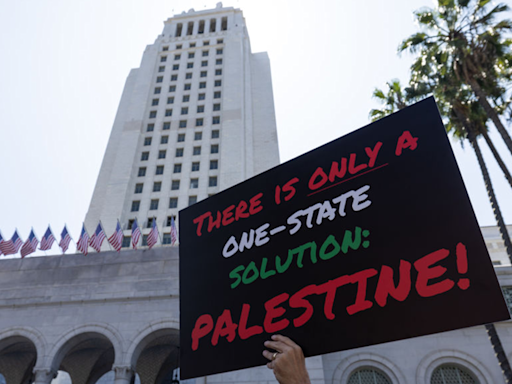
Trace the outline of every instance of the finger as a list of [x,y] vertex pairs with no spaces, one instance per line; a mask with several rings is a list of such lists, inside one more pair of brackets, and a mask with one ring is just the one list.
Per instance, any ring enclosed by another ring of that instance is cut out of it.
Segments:
[[272,361],[275,359],[273,357],[274,353],[267,350],[264,350],[263,352],[263,356],[269,360]]
[[273,362],[271,362],[267,363],[268,370],[269,369],[273,370]]
[[283,353],[290,349],[291,349],[291,347],[284,343],[280,341],[266,341],[264,344],[267,348],[271,348],[281,353]]
[[271,336],[272,340],[281,342],[288,346],[293,347],[297,346],[297,345],[294,341],[287,337],[282,335],[276,334]]

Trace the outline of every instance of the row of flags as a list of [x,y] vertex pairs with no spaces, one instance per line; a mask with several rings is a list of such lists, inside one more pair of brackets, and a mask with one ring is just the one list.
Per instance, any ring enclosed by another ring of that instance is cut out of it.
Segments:
[[[10,240],[4,240],[0,233],[0,255],[11,255],[20,252],[22,258],[36,251],[38,245],[40,244],[39,250],[50,250],[56,239],[53,234],[50,225],[39,243],[32,228],[28,239],[23,243],[16,230]],[[100,220],[95,231],[90,238],[84,224],[77,244],[77,250],[87,256],[90,246],[99,253],[103,242],[107,237]],[[123,232],[118,220],[115,231],[108,239],[108,243],[118,252],[121,250],[123,241]],[[150,250],[158,241],[159,233],[156,223],[156,218],[152,219],[152,227],[147,238],[147,245]],[[136,219],[135,219],[132,225],[131,232],[131,243],[136,250],[142,233]],[[64,254],[66,252],[72,239],[65,225],[61,233],[61,239],[58,244]],[[171,218],[171,245],[176,244],[178,237],[174,218]]]

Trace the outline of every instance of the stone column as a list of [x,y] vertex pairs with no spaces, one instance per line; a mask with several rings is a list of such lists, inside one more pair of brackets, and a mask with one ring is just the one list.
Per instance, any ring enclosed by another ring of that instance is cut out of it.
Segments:
[[34,384],[50,384],[53,379],[57,376],[57,372],[54,371],[50,368],[34,368],[33,372],[34,374],[35,379],[34,380]]
[[133,376],[134,376],[134,370],[129,366],[116,366],[118,367],[113,367],[113,371],[115,372],[114,384],[130,384]]

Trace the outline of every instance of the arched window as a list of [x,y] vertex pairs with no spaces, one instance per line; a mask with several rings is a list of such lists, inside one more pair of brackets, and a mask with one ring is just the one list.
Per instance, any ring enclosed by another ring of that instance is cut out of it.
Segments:
[[447,364],[436,368],[433,373],[431,379],[430,384],[478,384],[477,380],[465,369],[453,364]]
[[350,376],[346,384],[392,384],[390,380],[386,375],[375,369],[370,367],[366,367],[359,369]]

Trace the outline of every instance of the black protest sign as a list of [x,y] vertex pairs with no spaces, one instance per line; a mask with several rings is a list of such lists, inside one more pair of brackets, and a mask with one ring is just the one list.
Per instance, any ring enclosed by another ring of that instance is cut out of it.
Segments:
[[180,296],[181,378],[190,378],[265,364],[263,342],[275,333],[287,335],[302,346],[306,356],[316,355],[508,319],[509,315],[481,234],[435,104],[431,98],[336,140],[192,206],[180,212]]

